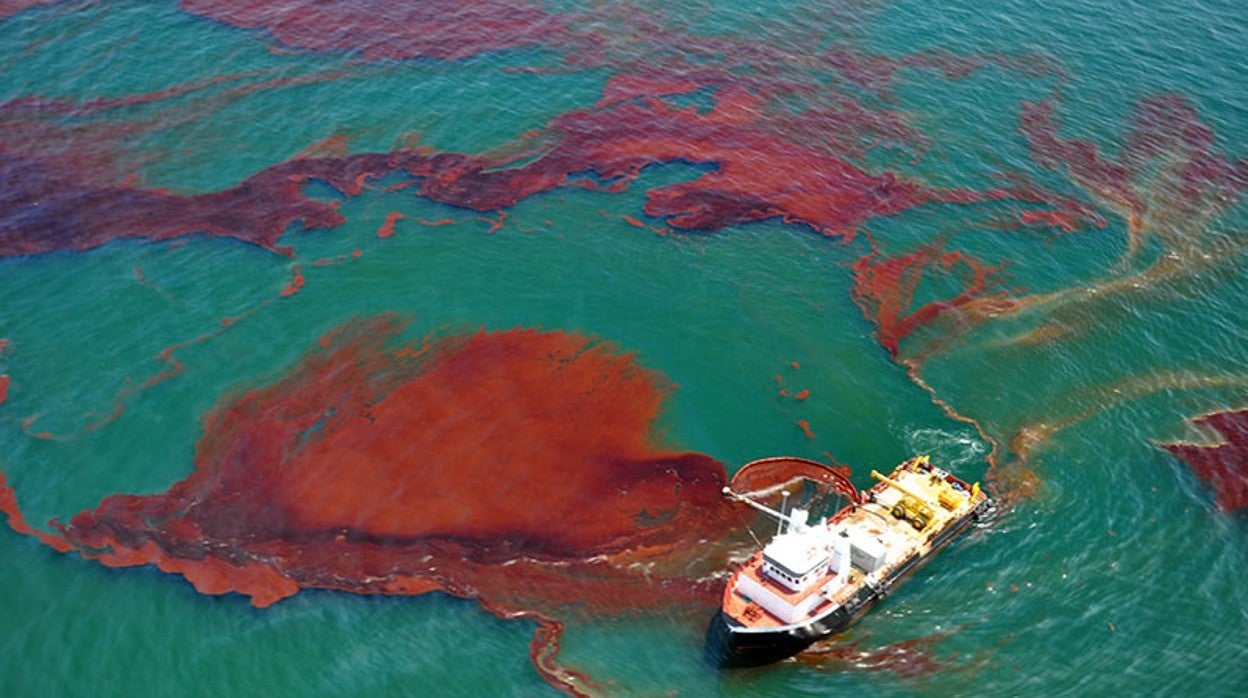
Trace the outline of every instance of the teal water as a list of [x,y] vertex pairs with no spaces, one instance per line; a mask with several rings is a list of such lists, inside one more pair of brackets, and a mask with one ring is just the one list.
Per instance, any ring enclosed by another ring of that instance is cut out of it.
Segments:
[[[96,249],[0,259],[0,372],[12,381],[0,411],[0,465],[32,525],[92,508],[108,493],[160,493],[190,473],[203,416],[229,391],[281,374],[327,331],[354,317],[395,310],[412,318],[412,334],[458,327],[572,329],[608,339],[675,383],[661,426],[669,443],[711,455],[732,469],[763,455],[834,456],[862,474],[926,451],[969,479],[987,478],[991,450],[1002,473],[1032,472],[1039,485],[992,524],[957,543],[839,640],[862,656],[720,674],[701,663],[702,619],[679,612],[569,624],[559,661],[593,676],[607,695],[1045,695],[1166,694],[1243,695],[1248,688],[1248,518],[1214,508],[1212,490],[1156,443],[1203,438],[1186,421],[1205,412],[1248,406],[1248,289],[1240,257],[1221,252],[1162,280],[1119,284],[1129,231],[1122,211],[1090,195],[1068,172],[1037,167],[1018,128],[1020,105],[1055,93],[1061,133],[1121,153],[1137,102],[1165,92],[1185,95],[1214,134],[1214,148],[1232,159],[1248,154],[1248,9],[1229,0],[1197,3],[833,3],[670,4],[632,9],[693,34],[782,47],[817,37],[890,57],[936,48],[962,55],[1039,53],[1061,64],[1063,79],[992,66],[954,80],[929,69],[903,69],[887,105],[927,138],[926,148],[872,150],[870,162],[935,186],[985,188],[1010,171],[1097,206],[1108,225],[1070,235],[995,226],[1003,205],[926,205],[864,226],[891,251],[937,239],[1007,268],[1013,285],[1051,297],[1017,313],[957,331],[938,325],[906,344],[931,395],[875,341],[874,326],[853,302],[851,264],[870,249],[864,236],[848,244],[775,221],[664,236],[646,234],[623,219],[641,215],[647,189],[699,176],[691,164],[654,164],[622,193],[563,188],[519,201],[497,233],[474,213],[377,187],[342,202],[343,226],[321,231],[289,230],[290,258],[234,240],[197,235],[171,242],[117,241]],[[34,96],[78,100],[133,95],[230,76],[225,82],[69,124],[115,168],[150,186],[191,194],[227,188],[332,136],[345,136],[352,152],[394,150],[413,132],[431,149],[476,153],[500,146],[568,111],[592,107],[613,70],[598,66],[567,69],[547,47],[521,47],[448,62],[420,59],[372,62],[313,51],[270,51],[267,35],[188,15],[170,4],[61,2],[0,19],[0,101]],[[261,611],[237,594],[211,598],[152,567],[112,570],[2,532],[0,695],[556,695],[527,661],[533,622],[500,620],[471,602],[436,594],[386,599],[308,590]],[[1200,242],[1242,239],[1248,217],[1239,194],[1201,220],[1164,220],[1173,190],[1146,187],[1158,225]],[[912,640],[939,668],[919,673],[872,668],[868,654]],[[621,31],[618,51],[643,63],[656,42]],[[1158,234],[1125,267],[1140,270],[1171,252]],[[169,365],[157,357],[171,345],[182,372],[148,386]],[[777,378],[812,395],[800,403],[777,395]],[[295,296],[279,297],[297,264],[307,283]],[[392,238],[376,236],[388,212],[405,213]],[[1015,437],[1037,429],[1049,435],[1024,449]],[[950,418],[932,394],[983,427]],[[562,7],[607,17],[619,7]]]

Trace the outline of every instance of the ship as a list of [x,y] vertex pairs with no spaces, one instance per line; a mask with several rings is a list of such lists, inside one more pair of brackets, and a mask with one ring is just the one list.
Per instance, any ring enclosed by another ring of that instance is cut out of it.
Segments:
[[978,483],[970,484],[931,463],[929,456],[919,456],[899,464],[888,476],[872,470],[876,483],[867,491],[858,491],[845,475],[818,463],[795,458],[764,459],[769,462],[797,460],[835,476],[838,491],[850,501],[831,516],[812,521],[811,511],[795,505],[787,507],[788,492],[777,511],[752,496],[724,487],[725,496],[764,512],[778,523],[775,536],[730,575],[720,606],[707,631],[706,654],[711,662],[722,667],[759,666],[790,657],[847,627],[889,594],[891,590],[991,510],[991,500]]

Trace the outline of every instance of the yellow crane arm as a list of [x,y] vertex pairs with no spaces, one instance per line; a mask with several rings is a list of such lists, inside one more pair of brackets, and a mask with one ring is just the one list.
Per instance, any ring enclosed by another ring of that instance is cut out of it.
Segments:
[[871,472],[872,477],[891,486],[906,495],[920,502],[931,505],[931,502],[925,497],[915,493],[902,486],[901,484],[873,469]]

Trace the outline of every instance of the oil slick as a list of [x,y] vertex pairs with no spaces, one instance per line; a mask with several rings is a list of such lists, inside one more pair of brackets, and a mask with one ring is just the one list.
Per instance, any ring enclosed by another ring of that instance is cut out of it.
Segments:
[[193,473],[160,495],[109,495],[98,506],[44,532],[25,523],[12,488],[2,487],[0,505],[14,530],[114,568],[149,564],[185,577],[203,594],[241,593],[261,608],[309,587],[368,594],[419,594],[436,590],[474,599],[501,617],[530,616],[540,621],[533,662],[555,684],[566,681],[555,661],[561,621],[576,613],[623,614],[658,606],[710,605],[719,593],[711,573],[718,562],[703,543],[731,537],[743,516],[719,495],[727,480],[722,465],[705,455],[668,450],[653,441],[652,429],[667,389],[665,380],[608,344],[575,334],[520,329],[444,336],[406,343],[395,340],[404,323],[394,316],[350,323],[329,334],[283,377],[225,398],[206,418]]
[[1195,474],[1214,489],[1216,507],[1223,511],[1230,512],[1248,511],[1248,410],[1237,410],[1204,415],[1192,421],[1196,426],[1216,431],[1221,441],[1210,444],[1180,443],[1165,443],[1162,447],[1187,463]]

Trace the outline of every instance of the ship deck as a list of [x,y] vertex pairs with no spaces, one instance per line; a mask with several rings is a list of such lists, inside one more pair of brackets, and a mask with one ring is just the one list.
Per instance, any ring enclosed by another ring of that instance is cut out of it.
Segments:
[[[871,501],[842,509],[827,523],[831,528],[851,530],[855,536],[866,536],[879,542],[886,552],[884,562],[874,575],[877,580],[888,579],[911,559],[928,555],[941,534],[973,511],[984,497],[964,497],[952,508],[938,505],[938,487],[929,482],[929,473],[898,469],[890,476],[908,490],[921,495],[932,502],[931,520],[922,531],[916,530],[909,521],[896,518],[889,512],[905,495],[883,481],[868,491]],[[868,576],[855,566],[851,568],[847,580],[837,579],[835,574],[826,575],[805,590],[794,592],[762,572],[763,556],[760,550],[734,573],[725,591],[722,605],[724,613],[742,626],[759,630],[797,625],[820,617],[846,602],[861,590]],[[747,577],[791,605],[797,605],[818,593],[824,597],[804,618],[788,624],[739,591],[741,577]]]

